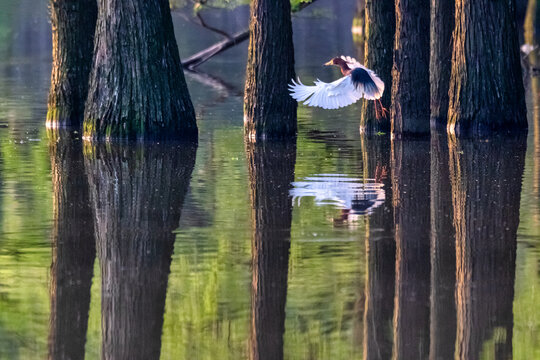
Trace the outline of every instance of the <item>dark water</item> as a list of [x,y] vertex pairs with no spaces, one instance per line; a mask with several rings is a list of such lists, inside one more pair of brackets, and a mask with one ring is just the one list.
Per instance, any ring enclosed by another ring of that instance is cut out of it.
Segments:
[[[243,142],[242,95],[246,43],[201,66],[205,74],[187,74],[188,84],[197,111],[200,134],[199,145],[121,147],[88,145],[64,135],[59,140],[48,137],[44,125],[50,70],[50,33],[46,1],[0,1],[0,122],[9,126],[0,130],[0,359],[281,359],[540,359],[540,249],[540,146],[538,77],[527,81],[530,128],[529,138],[470,141],[434,137],[429,141],[393,142],[381,137],[366,140],[357,134],[360,104],[335,112],[299,107],[299,136],[296,142],[254,147]],[[320,1],[294,18],[297,71],[304,81],[333,79],[338,74],[320,65],[339,52],[356,56],[362,51],[350,34],[355,1]],[[187,20],[183,12],[173,13],[182,58],[221,39]],[[207,20],[233,33],[247,25],[246,7],[231,12],[217,11],[207,14]]]

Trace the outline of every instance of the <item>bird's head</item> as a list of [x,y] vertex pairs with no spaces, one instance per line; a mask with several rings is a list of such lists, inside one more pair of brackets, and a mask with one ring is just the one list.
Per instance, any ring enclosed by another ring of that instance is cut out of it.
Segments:
[[328,66],[333,65],[341,67],[348,65],[346,61],[339,57],[335,57],[323,65]]

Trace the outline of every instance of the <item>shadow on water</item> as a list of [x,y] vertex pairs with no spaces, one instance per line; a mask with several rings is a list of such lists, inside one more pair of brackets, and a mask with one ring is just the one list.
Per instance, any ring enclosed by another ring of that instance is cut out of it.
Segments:
[[51,239],[53,250],[51,270],[51,283],[50,287],[51,309],[49,327],[49,359],[84,359],[86,336],[90,303],[90,293],[96,252],[95,247],[93,220],[89,203],[88,181],[85,174],[81,139],[77,139],[75,134],[63,133],[50,134],[50,153],[52,173],[54,222]]
[[362,148],[364,171],[364,179],[374,178],[376,182],[382,182],[386,191],[384,203],[367,218],[366,237],[366,277],[364,323],[364,356],[365,360],[378,359],[390,359],[392,354],[392,327],[394,299],[395,269],[395,254],[396,248],[394,240],[394,234],[390,168],[390,140],[386,137],[362,137]]
[[514,139],[492,139],[484,142],[450,139],[449,144],[450,154],[449,158],[452,189],[453,221],[456,234],[456,309],[457,313],[456,358],[461,359],[480,358],[483,353],[497,359],[512,359],[513,310],[516,249],[517,244],[516,237],[519,220],[520,195],[526,148],[526,138]]
[[429,349],[429,283],[430,263],[429,259],[430,245],[430,210],[429,205],[430,169],[430,146],[429,141],[422,140],[412,141],[403,141],[397,140],[392,142],[391,158],[392,188],[393,192],[392,196],[394,216],[396,251],[394,315],[394,359],[426,359]]
[[90,189],[91,204],[94,214],[97,251],[101,269],[102,285],[101,311],[102,331],[102,359],[160,359],[161,337],[166,294],[175,237],[174,230],[178,227],[183,203],[188,189],[194,165],[197,148],[195,144],[183,144],[179,145],[161,144],[130,146],[85,144],[84,153],[86,170]]
[[250,359],[263,360],[276,360],[283,359],[283,351],[285,324],[285,307],[287,295],[287,284],[292,214],[292,204],[289,192],[294,177],[296,158],[296,138],[287,142],[273,142],[251,143],[246,138],[246,149],[249,173],[252,227],[252,271]]

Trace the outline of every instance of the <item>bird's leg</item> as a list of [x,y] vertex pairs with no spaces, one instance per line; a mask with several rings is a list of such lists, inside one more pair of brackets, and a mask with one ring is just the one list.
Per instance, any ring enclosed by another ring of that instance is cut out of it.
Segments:
[[[381,102],[380,99],[377,99],[375,103],[375,107],[376,119],[379,120],[382,118],[386,118],[387,114],[388,114],[388,110],[385,108],[384,107]],[[380,110],[379,108],[380,105]]]

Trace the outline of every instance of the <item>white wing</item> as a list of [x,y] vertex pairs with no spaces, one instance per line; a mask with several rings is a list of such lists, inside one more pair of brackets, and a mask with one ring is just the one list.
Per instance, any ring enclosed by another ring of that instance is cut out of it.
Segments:
[[364,96],[363,88],[355,88],[349,75],[330,83],[326,83],[319,80],[315,81],[313,86],[307,86],[302,83],[299,78],[296,83],[293,79],[291,84],[289,84],[289,89],[292,97],[298,101],[303,101],[304,105],[311,106],[321,107],[325,109],[335,109],[351,105]]
[[341,58],[342,59],[346,62],[347,62],[350,69],[354,69],[360,67],[361,67],[365,69],[365,67],[361,64],[354,58],[350,56],[346,56],[342,55]]

